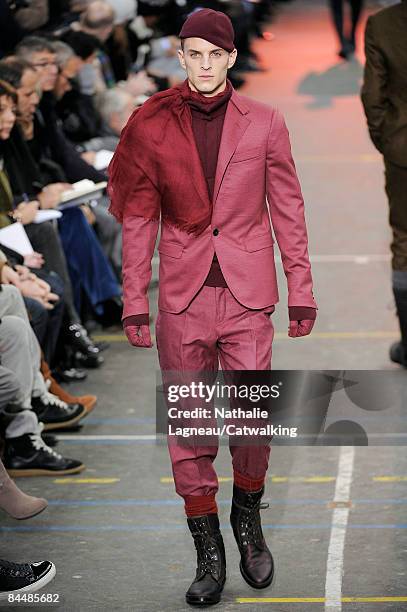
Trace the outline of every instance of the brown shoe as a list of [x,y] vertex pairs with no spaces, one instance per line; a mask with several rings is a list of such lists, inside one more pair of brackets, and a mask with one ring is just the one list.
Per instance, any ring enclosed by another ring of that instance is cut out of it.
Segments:
[[48,505],[47,500],[28,495],[21,491],[7,473],[0,459],[0,508],[2,509],[13,518],[20,520],[28,519],[42,512]]
[[97,396],[93,395],[75,396],[69,393],[59,385],[57,381],[52,376],[48,365],[42,358],[41,363],[41,371],[45,380],[47,381],[48,390],[53,394],[63,401],[69,404],[73,404],[78,403],[84,406],[88,415],[92,411],[97,401]]

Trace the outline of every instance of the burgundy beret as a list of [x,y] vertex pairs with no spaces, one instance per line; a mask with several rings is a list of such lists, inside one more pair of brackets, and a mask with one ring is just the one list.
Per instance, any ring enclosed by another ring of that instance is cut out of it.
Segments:
[[179,34],[179,38],[183,38],[196,37],[201,38],[230,52],[234,49],[234,32],[231,20],[225,13],[208,8],[204,8],[194,12],[186,19]]

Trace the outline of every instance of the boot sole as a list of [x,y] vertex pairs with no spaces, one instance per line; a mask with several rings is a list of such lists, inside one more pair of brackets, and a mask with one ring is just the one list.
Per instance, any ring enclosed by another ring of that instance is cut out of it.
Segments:
[[34,517],[38,515],[44,511],[48,506],[47,505],[42,508],[34,513],[26,516],[20,517],[12,517],[14,518],[21,521],[22,520],[26,520]]
[[239,565],[239,566],[241,574],[245,581],[253,588],[258,589],[262,589],[266,588],[271,585],[272,582],[274,577],[274,567],[272,572],[270,577],[264,582],[260,584],[253,581],[248,577],[243,568],[242,563],[241,561]]
[[225,578],[225,581],[222,586],[222,590],[218,593],[218,595],[216,599],[209,599],[202,601],[202,599],[200,598],[190,597],[186,595],[186,602],[190,605],[197,607],[202,607],[206,606],[215,605],[221,601],[221,597],[226,580]]
[[7,469],[8,474],[13,478],[21,477],[42,476],[56,476],[74,474],[80,473],[84,470],[86,466],[83,464],[75,468],[71,468],[66,470],[48,470],[37,468],[31,469],[15,470],[11,469]]
[[201,598],[189,597],[186,596],[186,602],[190,605],[192,605],[196,607],[202,607],[211,605],[215,605],[221,601],[221,593],[219,593],[219,596],[215,599],[207,599],[203,601],[202,600]]
[[[82,407],[84,408],[81,414],[73,418],[68,421],[57,423],[44,423],[43,432],[50,431],[70,427],[75,424],[79,422],[82,418],[88,414],[86,407]],[[41,419],[39,416],[39,422]]]

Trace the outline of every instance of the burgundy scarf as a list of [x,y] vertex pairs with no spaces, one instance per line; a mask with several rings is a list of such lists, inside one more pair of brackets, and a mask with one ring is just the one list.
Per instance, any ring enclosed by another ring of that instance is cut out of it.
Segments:
[[152,220],[159,219],[161,213],[162,220],[183,231],[197,235],[203,232],[210,223],[212,215],[212,203],[209,197],[207,187],[192,128],[191,111],[187,101],[195,100],[201,104],[208,105],[208,111],[218,107],[226,96],[230,99],[233,89],[229,79],[224,91],[212,97],[206,97],[190,90],[187,78],[182,84],[158,93],[149,98],[142,106],[134,111],[121,134],[120,141],[108,168],[109,178],[107,190],[111,201],[109,210],[119,222],[123,221],[124,214],[139,216]]

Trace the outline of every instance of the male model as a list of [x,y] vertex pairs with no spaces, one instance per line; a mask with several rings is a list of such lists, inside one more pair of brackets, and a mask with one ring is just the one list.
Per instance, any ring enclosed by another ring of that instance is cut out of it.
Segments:
[[407,368],[407,34],[407,2],[404,1],[379,12],[368,19],[365,35],[365,45],[366,61],[362,94],[362,100],[367,118],[370,135],[374,144],[384,157],[386,188],[389,204],[389,219],[393,234],[392,249],[392,283],[401,332],[401,341],[394,344],[389,351],[391,360]]
[[[310,334],[316,315],[308,253],[303,201],[291,154],[288,133],[281,114],[266,105],[237,94],[226,76],[236,59],[233,27],[226,14],[203,8],[189,16],[181,29],[179,59],[188,76],[181,85],[153,95],[128,121],[109,169],[109,190],[112,212],[123,224],[124,327],[133,346],[150,347],[147,291],[151,275],[151,262],[161,216],[159,304],[156,335],[161,371],[217,371],[219,361],[223,370],[270,370],[273,330],[270,316],[278,299],[271,221],[287,275],[291,338]],[[184,500],[188,523],[197,551],[197,574],[186,595],[187,602],[194,605],[218,603],[226,576],[225,552],[219,526],[215,497],[219,486],[213,463],[217,453],[217,446],[169,444],[176,491]],[[253,588],[265,588],[273,579],[273,560],[262,533],[259,511],[271,447],[230,444],[234,481],[231,522],[241,556],[240,573]]]

